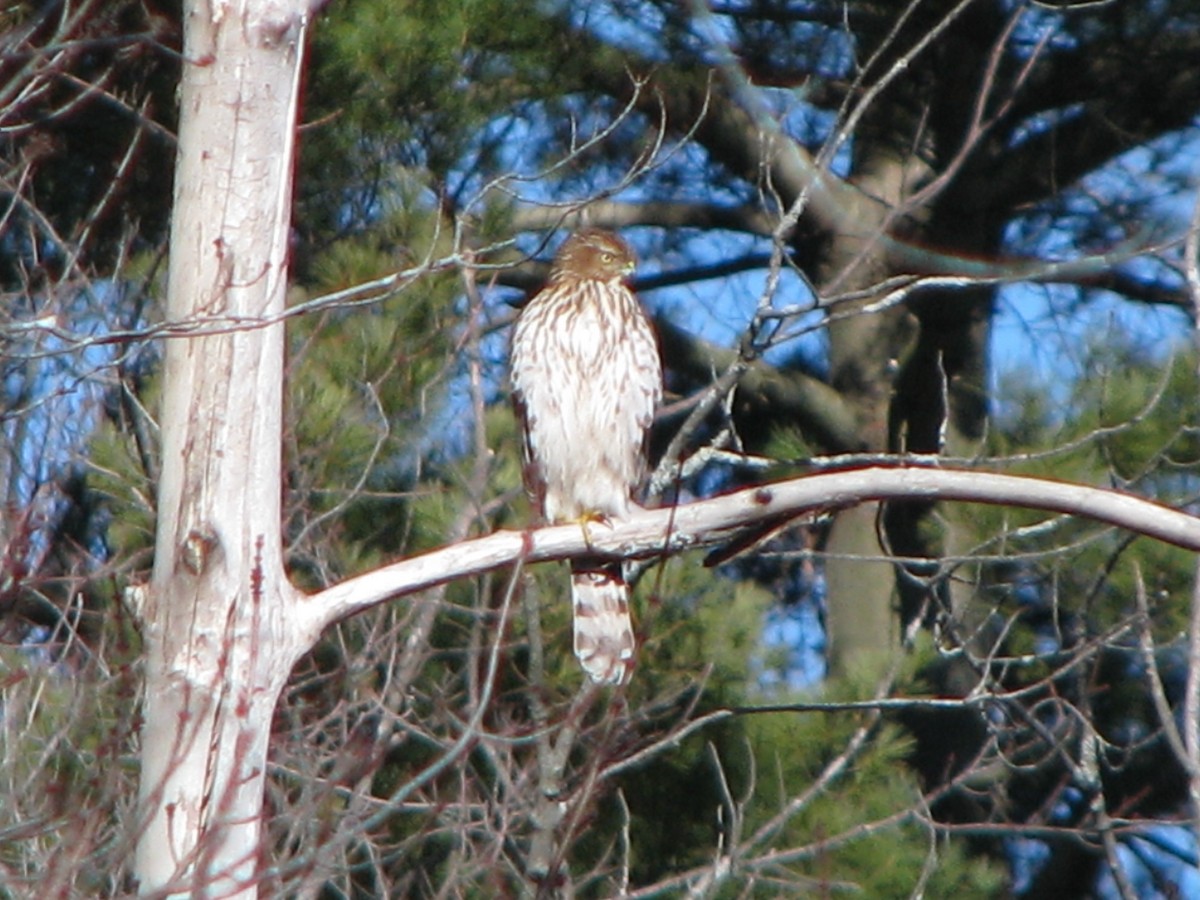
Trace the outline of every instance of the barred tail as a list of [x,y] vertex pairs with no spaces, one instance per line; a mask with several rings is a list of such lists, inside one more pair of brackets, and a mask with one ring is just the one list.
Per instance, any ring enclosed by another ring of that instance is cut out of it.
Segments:
[[572,597],[574,608],[574,649],[582,667],[594,683],[618,684],[623,681],[634,654],[635,641],[629,611],[629,588],[623,577],[620,563],[598,566],[594,562],[590,564],[573,564],[572,569]]

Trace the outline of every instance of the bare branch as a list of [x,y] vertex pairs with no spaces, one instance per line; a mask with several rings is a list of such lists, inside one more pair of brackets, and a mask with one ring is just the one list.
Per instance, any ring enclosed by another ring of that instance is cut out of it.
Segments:
[[521,532],[504,530],[491,535],[447,546],[350,579],[302,600],[294,624],[312,638],[330,623],[388,599],[517,563],[548,561],[598,553],[629,558],[649,557],[723,542],[741,530],[767,520],[797,517],[815,510],[847,507],[870,501],[901,499],[950,500],[1022,506],[1076,515],[1137,532],[1186,549],[1200,551],[1200,518],[1167,506],[1120,491],[1025,476],[932,468],[899,468],[879,466],[799,477],[677,507],[637,511],[626,521],[590,527],[586,536],[576,523]]
[[658,227],[722,229],[766,236],[772,232],[775,219],[758,205],[728,206],[701,203],[667,202],[624,203],[610,200],[598,200],[565,215],[558,209],[541,205],[517,210],[513,216],[513,227],[518,230],[541,230],[551,228],[579,228],[586,224],[615,229],[641,225]]

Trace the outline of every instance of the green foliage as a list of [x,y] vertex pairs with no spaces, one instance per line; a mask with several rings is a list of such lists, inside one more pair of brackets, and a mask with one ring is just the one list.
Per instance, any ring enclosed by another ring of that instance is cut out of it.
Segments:
[[132,802],[136,792],[135,733],[139,723],[136,713],[140,679],[130,646],[118,640],[94,653],[77,645],[67,648],[55,666],[47,666],[43,650],[0,647],[0,788],[7,799],[0,806],[0,864],[5,874],[0,886],[0,897],[63,895],[72,888],[90,896],[111,896],[119,894],[128,863],[123,842],[132,821]]
[[[753,871],[754,878],[765,879],[753,896],[770,896],[770,878],[784,873],[801,883],[881,897],[908,897],[928,866],[932,876],[926,891],[932,896],[987,896],[1003,884],[1004,870],[981,858],[974,858],[935,835],[914,811],[920,809],[920,786],[906,763],[912,749],[912,740],[901,726],[867,712],[800,711],[753,714],[741,721],[741,761],[725,760],[744,775],[733,795],[743,803],[741,833],[757,835],[779,853],[779,865]],[[834,707],[841,701],[855,701],[871,694],[876,685],[864,679],[849,678],[827,684],[820,692],[771,698],[784,708],[789,701],[811,703],[818,700]],[[910,676],[903,676],[892,690],[903,697],[921,693],[921,685]],[[865,730],[869,738],[853,754],[854,737]],[[907,668],[914,671],[919,659],[913,658]],[[756,884],[747,872],[744,884]]]
[[[416,183],[442,200],[454,197],[469,183],[477,190],[479,177],[501,173],[512,154],[512,137],[520,116],[487,135],[485,125],[497,117],[511,115],[512,106],[553,93],[552,65],[544,43],[551,26],[536,5],[513,5],[502,0],[456,0],[450,3],[417,2],[398,5],[390,0],[352,0],[313,33],[311,90],[307,100],[308,118],[319,123],[305,137],[301,190],[304,227],[330,233],[372,226],[396,192]],[[342,168],[329,169],[330,159],[342,160]]]
[[[319,546],[312,554],[345,574],[379,563],[379,552],[390,554],[438,542],[445,531],[437,509],[439,488],[418,483],[427,464],[413,451],[430,437],[431,411],[444,405],[442,391],[454,372],[454,360],[447,354],[459,322],[453,310],[458,297],[453,276],[429,278],[363,309],[298,320],[291,333],[292,359],[289,369],[290,464],[296,527]],[[403,207],[368,235],[342,239],[314,262],[315,290],[329,290],[382,277],[398,267],[397,248],[436,240],[430,217],[417,209]],[[337,534],[336,544],[326,538]]]
[[112,518],[105,538],[114,557],[124,560],[141,559],[146,568],[154,541],[155,519],[154,509],[156,485],[141,464],[135,438],[130,432],[119,430],[109,421],[105,421],[92,438],[89,460],[89,486],[101,498]]
[[773,459],[793,461],[807,458],[813,453],[812,448],[800,429],[796,427],[776,427],[772,432],[763,454]]
[[[1072,385],[1062,409],[1050,408],[1047,395],[1012,375],[1005,392],[1020,398],[992,432],[994,454],[1033,454],[1013,467],[1022,472],[1084,483],[1124,487],[1152,497],[1195,496],[1200,486],[1194,472],[1200,451],[1195,429],[1180,425],[1198,420],[1196,360],[1190,353],[1168,360],[1111,334],[1094,335],[1083,356],[1083,369],[1089,374]],[[1053,574],[1056,600],[1062,609],[1086,614],[1098,628],[1132,612],[1139,580],[1158,602],[1154,626],[1160,638],[1172,635],[1183,625],[1193,579],[1191,553],[1146,538],[1130,541],[1123,535],[1081,521],[1034,533],[1031,538],[1007,539],[1011,549],[1046,550],[1042,570]],[[978,520],[987,523],[981,533],[1003,534],[1012,529],[1047,519],[1043,513],[991,507],[978,509]],[[1081,544],[1068,553],[1053,550],[1074,540]]]

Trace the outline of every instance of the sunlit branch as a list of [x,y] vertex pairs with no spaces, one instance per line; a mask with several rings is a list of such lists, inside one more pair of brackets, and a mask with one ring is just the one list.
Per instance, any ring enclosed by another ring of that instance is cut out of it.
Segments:
[[625,521],[588,529],[586,537],[576,525],[562,525],[519,532],[506,530],[444,547],[353,578],[306,598],[297,611],[296,626],[313,636],[331,623],[373,605],[460,578],[491,571],[521,561],[531,563],[599,553],[628,558],[642,558],[720,543],[761,522],[832,508],[842,508],[870,501],[897,499],[953,500],[1019,506],[1076,515],[1130,530],[1189,550],[1200,551],[1200,519],[1162,504],[1118,491],[1033,477],[935,468],[892,468],[880,466],[807,476],[675,507],[636,511]]

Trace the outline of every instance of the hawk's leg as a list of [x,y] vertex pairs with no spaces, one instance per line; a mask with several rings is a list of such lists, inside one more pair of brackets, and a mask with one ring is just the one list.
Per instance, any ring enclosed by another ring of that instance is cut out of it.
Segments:
[[598,523],[612,528],[612,520],[608,515],[597,511],[586,511],[579,516],[576,520],[581,528],[585,544],[589,550],[594,550],[588,528],[589,523]]

